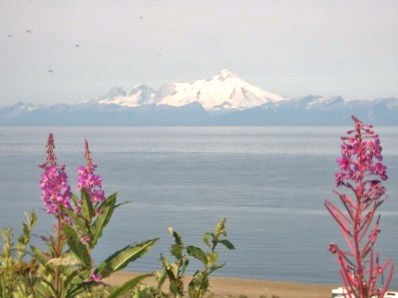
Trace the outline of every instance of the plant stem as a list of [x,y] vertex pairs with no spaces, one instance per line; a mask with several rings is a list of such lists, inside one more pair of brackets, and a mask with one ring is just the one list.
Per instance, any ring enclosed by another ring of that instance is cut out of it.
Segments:
[[[62,239],[61,228],[62,218],[61,207],[59,204],[58,208],[57,221],[56,239],[55,256],[56,258],[60,258],[62,254]],[[57,297],[60,297],[60,268],[58,265],[55,270],[54,285]]]
[[[364,270],[363,257],[361,251],[360,229],[362,221],[362,203],[363,191],[364,167],[360,159],[358,162],[359,173],[360,171],[359,178],[359,186],[356,190],[355,193],[357,201],[357,206],[355,216],[354,231],[355,254],[357,265],[357,272],[358,284],[360,295],[360,297],[367,297],[364,281]],[[361,131],[359,129],[358,132],[359,137],[358,144],[358,157],[361,158],[364,148],[363,148]]]

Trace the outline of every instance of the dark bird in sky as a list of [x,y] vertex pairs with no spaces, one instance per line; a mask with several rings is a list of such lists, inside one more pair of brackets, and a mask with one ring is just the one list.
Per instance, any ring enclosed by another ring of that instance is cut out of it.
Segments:
[[32,33],[32,30],[28,30],[30,29],[24,31],[27,33]]
[[8,38],[12,38],[14,36],[12,34],[8,34],[6,35]]
[[53,70],[51,69],[48,70],[49,73],[53,73]]
[[140,16],[140,19],[143,19],[143,16]]
[[75,47],[80,47],[80,45],[79,44],[75,44]]

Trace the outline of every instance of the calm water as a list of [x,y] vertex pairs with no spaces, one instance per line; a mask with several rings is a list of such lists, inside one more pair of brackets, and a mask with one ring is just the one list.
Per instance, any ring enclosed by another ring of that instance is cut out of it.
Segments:
[[[41,170],[36,166],[45,160],[44,147],[49,131],[54,132],[58,162],[66,164],[71,184],[75,185],[77,165],[84,163],[82,153],[84,138],[89,139],[93,157],[99,165],[98,171],[103,177],[107,194],[119,191],[119,200],[132,202],[118,209],[95,253],[96,261],[100,260],[128,243],[161,236],[158,246],[144,258],[130,266],[130,270],[151,271],[159,268],[159,252],[167,252],[172,240],[166,230],[170,226],[183,234],[186,244],[200,245],[203,232],[213,229],[219,218],[226,217],[230,240],[237,246],[234,252],[221,251],[222,260],[228,263],[218,275],[323,283],[339,282],[338,267],[327,248],[330,241],[343,242],[336,225],[323,206],[324,199],[338,200],[332,193],[337,166],[335,161],[339,154],[339,137],[347,128],[342,127],[324,128],[262,127],[178,127],[156,128],[151,127],[109,128],[18,128],[0,127],[0,227],[11,226],[18,229],[24,217],[23,212],[32,209],[41,214],[36,233],[43,234],[51,229],[52,219],[41,210],[39,182]],[[398,263],[398,128],[378,128],[384,150],[385,161],[389,170],[388,191],[389,199],[382,207],[382,231],[377,244],[383,258],[391,257]],[[398,279],[395,273],[394,287],[398,287]]]

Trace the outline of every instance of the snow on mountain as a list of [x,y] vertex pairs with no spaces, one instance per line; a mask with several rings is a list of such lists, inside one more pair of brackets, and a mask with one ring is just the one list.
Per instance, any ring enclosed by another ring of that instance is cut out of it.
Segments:
[[147,105],[166,105],[175,107],[179,107],[194,103],[199,103],[206,111],[229,110],[242,110],[262,105],[271,102],[277,102],[285,99],[281,96],[267,91],[252,85],[241,79],[231,72],[227,70],[223,70],[207,79],[203,80],[198,80],[192,83],[173,83],[165,84],[155,92],[152,88],[142,85],[137,86],[127,94],[123,94],[122,90],[116,89],[108,94],[112,95],[117,94],[114,96],[107,96],[107,98],[100,100],[99,104],[114,104],[131,107],[135,107]]
[[197,102],[201,104],[205,110],[215,110],[226,109],[241,110],[254,107],[259,106],[268,102],[274,102],[283,100],[282,96],[268,92],[250,84],[239,78],[234,74],[226,69],[205,80],[198,80],[192,83],[175,83],[168,86],[169,92],[158,103],[177,107],[185,105],[190,103]]
[[315,95],[309,95],[302,97],[285,98],[279,95],[271,93],[248,83],[227,70],[223,70],[207,79],[190,82],[170,83],[162,85],[157,91],[145,85],[138,85],[130,90],[126,90],[119,86],[114,87],[102,98],[77,104],[34,105],[20,102],[10,106],[0,108],[0,125],[344,125],[350,123],[351,115],[356,115],[365,122],[380,125],[398,125],[398,98],[378,98],[371,100],[353,100],[347,101],[339,96],[328,97]]
[[41,106],[30,103],[20,102],[15,103],[15,104],[5,108],[9,110],[9,111],[13,111],[14,114],[24,114],[32,112],[40,108],[41,108]]
[[340,96],[335,96],[331,97],[319,97],[308,103],[307,106],[309,108],[330,108],[339,106],[344,105],[346,101]]
[[[145,105],[151,97],[154,99],[173,92],[174,84],[164,86],[156,92],[152,90],[143,88],[135,88],[124,96],[101,100],[102,104],[98,100],[77,104],[62,104],[34,106],[30,104],[18,103],[11,106],[0,108],[0,125],[71,125],[75,126],[80,125],[345,125],[350,123],[351,116],[355,115],[365,122],[377,125],[398,125],[398,98],[381,98],[373,100],[359,100],[345,101],[340,97],[306,96],[272,102],[272,100],[262,105],[240,110],[230,108],[226,114],[223,109],[218,112],[206,111],[200,103],[196,101],[182,106],[161,105],[159,104]],[[131,102],[124,101],[125,105],[129,104],[133,107],[116,104],[122,98]],[[146,89],[147,95],[143,94]]]
[[122,106],[131,107],[137,107],[151,104],[155,104],[155,91],[151,88],[145,85],[138,85],[128,92],[124,91],[121,87],[117,87],[112,89],[105,98],[99,101],[100,104],[114,104]]

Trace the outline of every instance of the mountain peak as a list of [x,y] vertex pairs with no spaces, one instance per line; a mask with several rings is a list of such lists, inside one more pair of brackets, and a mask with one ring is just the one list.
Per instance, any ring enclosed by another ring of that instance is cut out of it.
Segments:
[[190,83],[185,82],[177,83],[171,83],[163,85],[157,91],[151,88],[142,84],[138,85],[128,92],[119,87],[113,88],[106,98],[100,101],[101,104],[113,104],[131,107],[137,107],[147,105],[164,105],[178,107],[193,103],[198,103],[206,110],[242,110],[262,105],[269,102],[274,102],[283,100],[282,96],[267,91],[252,85],[236,76],[233,72],[224,69],[206,80],[201,79]]
[[215,80],[219,80],[224,81],[225,79],[232,78],[236,78],[237,76],[232,72],[228,70],[224,69],[218,73],[214,75],[210,78],[210,80],[214,79]]
[[126,96],[127,92],[119,85],[112,87],[111,90],[109,90],[107,94],[104,98],[112,98],[120,96]]

